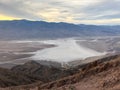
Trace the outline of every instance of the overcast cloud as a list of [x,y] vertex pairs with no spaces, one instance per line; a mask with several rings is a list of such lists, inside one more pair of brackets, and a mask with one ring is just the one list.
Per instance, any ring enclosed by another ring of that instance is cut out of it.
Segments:
[[0,0],[0,15],[3,15],[16,18],[34,20],[42,20],[52,22],[63,22],[76,23],[93,24],[120,24],[120,0]]

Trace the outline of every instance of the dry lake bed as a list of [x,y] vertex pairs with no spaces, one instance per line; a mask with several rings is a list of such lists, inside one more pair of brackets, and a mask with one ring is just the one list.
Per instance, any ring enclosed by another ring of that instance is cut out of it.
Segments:
[[39,61],[44,60],[56,62],[63,63],[63,62],[67,63],[68,62],[72,62],[80,60],[83,60],[87,58],[98,56],[102,56],[108,54],[119,53],[120,51],[120,37],[95,37],[91,38],[83,38],[85,39],[77,38],[70,38],[51,40],[20,40],[0,41],[0,66],[3,67],[9,68],[17,64],[22,64],[30,60],[35,60]]

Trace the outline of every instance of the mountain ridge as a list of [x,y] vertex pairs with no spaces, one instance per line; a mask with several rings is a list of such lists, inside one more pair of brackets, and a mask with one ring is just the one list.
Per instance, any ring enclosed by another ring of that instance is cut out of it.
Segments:
[[[69,74],[65,77],[61,77],[57,79],[55,75],[54,78],[56,78],[56,79],[49,82],[40,82],[42,81],[33,82],[32,84],[24,85],[19,84],[19,86],[9,85],[11,87],[3,88],[1,89],[4,90],[37,90],[70,90],[88,90],[89,87],[89,90],[119,90],[120,77],[119,79],[120,72],[119,74],[120,66],[120,55],[111,55],[113,56],[108,56],[98,60],[94,61],[82,66],[79,66],[75,68],[71,69],[69,67],[69,70],[62,72],[65,74],[67,72],[73,72],[73,74]],[[20,68],[25,68],[22,70],[21,71],[18,67],[14,67],[15,72],[18,71],[24,72],[24,70],[26,70],[25,65],[27,64],[28,70],[29,68],[30,70],[29,65],[31,66],[32,62],[34,63],[33,66],[35,65],[39,65],[37,66],[41,65],[36,62],[32,61],[30,61],[25,64],[20,66]],[[53,73],[56,74],[53,71],[51,74]],[[18,72],[17,72],[18,74],[20,73]],[[36,74],[33,72],[32,72],[32,73]],[[18,69],[20,70],[15,70]],[[28,72],[30,72],[29,70]],[[74,89],[71,89],[72,88]]]
[[119,30],[120,26],[119,25],[113,26],[97,25],[90,25],[80,24],[76,24],[61,22],[58,23],[54,22],[37,21],[20,20],[15,20],[11,21],[0,21],[0,39],[41,39],[39,38],[43,39],[47,38],[48,39],[57,38],[74,37],[84,37],[89,36],[87,37],[92,36],[113,36],[120,35],[120,28]]

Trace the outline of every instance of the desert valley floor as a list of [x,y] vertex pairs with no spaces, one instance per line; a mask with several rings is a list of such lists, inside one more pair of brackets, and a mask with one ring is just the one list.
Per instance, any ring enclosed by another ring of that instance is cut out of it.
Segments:
[[0,41],[0,65],[1,67],[10,68],[13,66],[15,66],[17,64],[22,64],[30,60],[43,61],[49,61],[61,63],[68,63],[73,65],[74,64],[78,61],[80,60],[82,61],[85,59],[96,57],[100,57],[105,55],[119,53],[120,51],[120,37],[116,37],[115,36],[111,37],[100,37],[82,38],[68,38],[52,40],[18,40]]

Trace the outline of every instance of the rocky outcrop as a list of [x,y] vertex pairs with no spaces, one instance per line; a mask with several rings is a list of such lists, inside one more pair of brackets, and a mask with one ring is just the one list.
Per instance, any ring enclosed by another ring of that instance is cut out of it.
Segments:
[[0,87],[4,87],[13,86],[23,85],[28,84],[35,82],[36,82],[36,78],[32,77],[29,75],[22,73],[14,72],[10,70],[6,69],[0,68]]
[[61,68],[59,68],[51,66],[41,65],[42,64],[35,62],[37,61],[30,61],[26,63],[25,64],[16,66],[11,69],[14,73],[15,72],[27,74],[38,79],[39,80],[43,82],[48,82],[56,80],[67,76],[72,75],[78,71],[76,70],[77,71],[71,70],[68,69],[68,70]]
[[[23,74],[30,75],[34,75],[32,74],[33,72],[36,76],[41,74],[42,75],[44,75],[41,77],[46,77],[51,78],[52,76],[52,79],[45,79],[49,82],[45,81],[41,83],[39,82],[28,85],[25,85],[13,87],[4,88],[3,90],[39,90],[75,90],[119,90],[120,86],[120,81],[119,74],[120,76],[119,70],[120,72],[120,55],[115,55],[113,56],[109,56],[98,60],[81,66],[78,66],[74,68],[70,68],[66,70],[63,69],[45,66],[42,65],[33,61],[28,62],[23,65],[17,66],[13,68],[12,67],[12,72],[25,73]],[[39,76],[37,77],[40,78]]]

